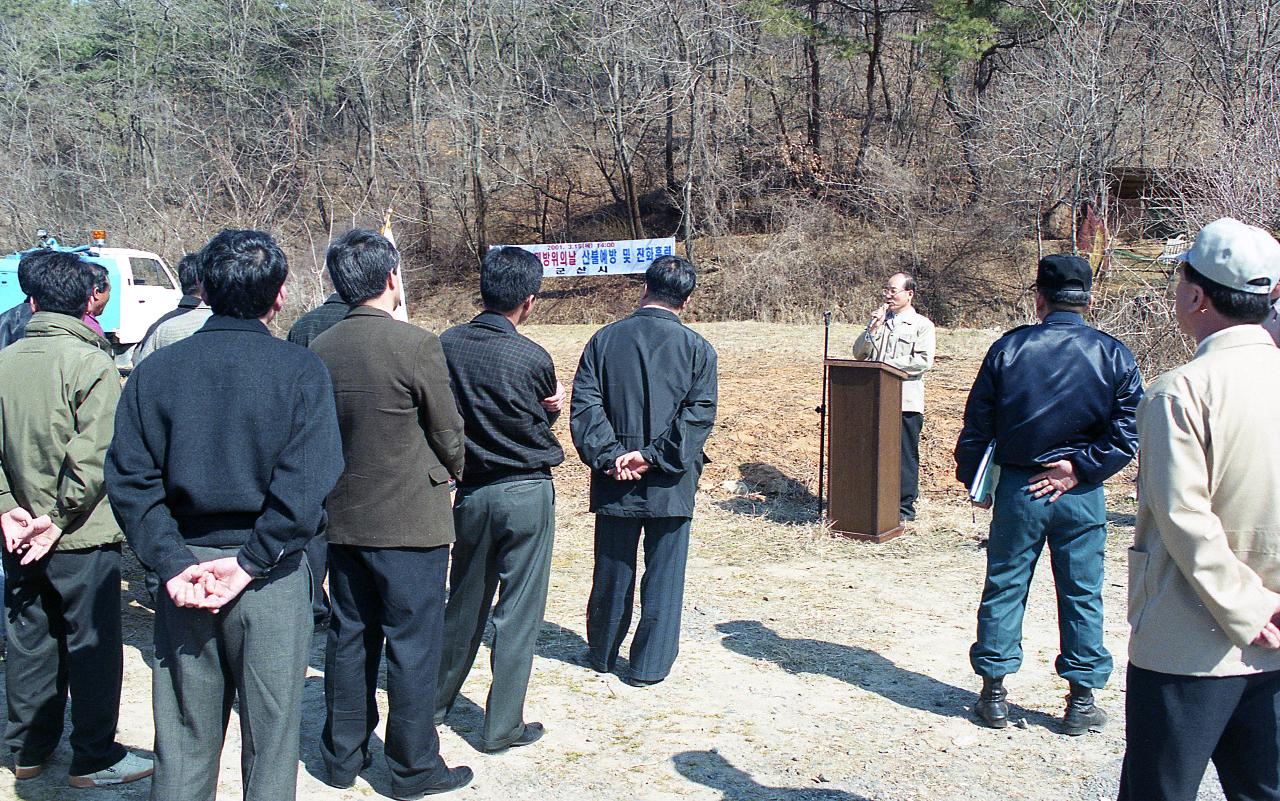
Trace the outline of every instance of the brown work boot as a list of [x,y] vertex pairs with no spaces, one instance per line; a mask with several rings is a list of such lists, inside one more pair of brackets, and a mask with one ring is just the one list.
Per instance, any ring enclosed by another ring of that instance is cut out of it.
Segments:
[[1107,721],[1107,714],[1095,704],[1092,688],[1071,684],[1063,721],[1063,729],[1065,734],[1072,736],[1082,735],[1089,731],[1101,732]]
[[990,678],[984,677],[982,690],[975,708],[975,712],[985,726],[998,729],[1005,728],[1008,724],[1007,690],[1003,687],[1003,677]]

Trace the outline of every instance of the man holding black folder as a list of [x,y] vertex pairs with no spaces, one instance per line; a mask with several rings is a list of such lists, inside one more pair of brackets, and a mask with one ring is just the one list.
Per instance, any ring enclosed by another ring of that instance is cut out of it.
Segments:
[[1137,452],[1135,412],[1142,395],[1141,378],[1132,353],[1117,340],[1087,325],[1083,317],[1091,302],[1091,269],[1081,257],[1059,254],[1044,257],[1038,264],[1035,305],[1040,324],[1015,328],[990,347],[971,390],[955,452],[958,479],[972,488],[985,452],[994,440],[992,460],[1001,470],[992,494],[973,503],[994,508],[988,545],[986,580],[978,612],[977,638],[969,653],[973,668],[984,683],[975,711],[985,725],[1000,729],[1009,723],[1004,676],[1017,671],[1022,662],[1021,629],[1030,581],[1043,546],[1049,544],[1058,602],[1061,650],[1054,667],[1070,686],[1063,731],[1071,736],[1103,728],[1107,715],[1094,704],[1093,690],[1106,685],[1113,662],[1103,643],[1102,588],[1106,521],[1102,483],[1125,466]]

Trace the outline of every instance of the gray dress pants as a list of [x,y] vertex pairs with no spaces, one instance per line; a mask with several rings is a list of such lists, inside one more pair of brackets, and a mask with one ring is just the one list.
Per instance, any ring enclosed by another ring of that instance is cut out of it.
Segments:
[[[244,801],[284,801],[295,798],[304,678],[312,632],[310,575],[304,561],[293,571],[256,580],[216,615],[204,610],[176,607],[162,587],[156,605],[153,698],[155,725],[155,773],[152,780],[151,801],[210,801],[216,794],[219,761],[233,700],[238,695],[242,742],[241,764]],[[201,561],[236,555],[237,549],[190,547]]]
[[524,731],[523,710],[536,642],[545,610],[554,535],[554,487],[549,478],[493,484],[460,491],[454,509],[456,540],[453,551],[448,602],[445,613],[445,643],[437,691],[436,718],[442,721],[452,707],[474,661],[486,627],[495,592],[499,598],[491,613],[495,632],[490,658],[493,676],[486,706],[483,740],[485,748],[498,749],[517,739]]

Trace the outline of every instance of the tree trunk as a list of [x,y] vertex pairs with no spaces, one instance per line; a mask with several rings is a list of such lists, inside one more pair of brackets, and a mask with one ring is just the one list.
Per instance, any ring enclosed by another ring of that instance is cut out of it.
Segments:
[[964,162],[971,184],[966,206],[973,207],[980,203],[984,190],[982,178],[978,163],[977,140],[979,120],[976,114],[962,108],[954,90],[953,79],[949,76],[943,78],[943,95],[945,104],[959,130]]
[[869,149],[876,111],[876,83],[883,46],[884,34],[884,15],[880,5],[880,0],[873,0],[869,22],[871,40],[865,82],[865,101],[864,118],[860,133],[859,144],[853,170],[855,182],[860,182],[864,177],[866,155]]
[[811,28],[804,47],[805,55],[808,67],[808,90],[807,139],[809,148],[816,154],[820,151],[821,137],[821,100],[820,67],[817,44],[819,11],[819,0],[810,0],[808,6]]

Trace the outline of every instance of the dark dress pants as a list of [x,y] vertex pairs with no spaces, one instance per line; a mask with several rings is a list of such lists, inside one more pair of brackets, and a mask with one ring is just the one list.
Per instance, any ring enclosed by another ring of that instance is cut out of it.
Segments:
[[919,445],[923,422],[923,414],[918,412],[902,412],[900,475],[900,519],[908,521],[915,519],[915,506],[919,493]]
[[1127,674],[1126,711],[1126,746],[1119,792],[1119,801],[1195,801],[1209,760],[1214,761],[1227,801],[1280,801],[1280,671],[1229,677],[1182,676],[1159,673],[1130,665]]
[[[206,801],[215,797],[221,753],[233,700],[237,697],[241,731],[241,765],[244,801],[286,801],[295,797],[299,754],[303,686],[312,628],[310,617],[310,575],[304,562],[291,570],[279,570],[254,582],[216,614],[205,610],[176,607],[164,589],[156,603],[153,699],[156,735],[151,801]],[[188,546],[200,561],[236,556],[238,549]]]
[[7,663],[5,668],[8,715],[6,741],[17,765],[36,766],[47,762],[61,738],[68,695],[71,699],[71,775],[83,775],[110,767],[125,756],[126,750],[114,740],[118,721],[123,667],[120,580],[121,545],[115,544],[80,550],[56,550],[37,562],[24,566],[17,555],[4,551]]
[[523,709],[537,640],[545,611],[554,536],[555,511],[553,482],[548,478],[495,484],[459,491],[453,513],[457,540],[453,548],[443,650],[436,704],[437,721],[448,715],[473,664],[487,624],[495,591],[498,599],[492,611],[494,637],[490,655],[492,681],[486,704],[483,744],[487,749],[500,749],[518,738],[524,731]]
[[641,681],[660,681],[667,676],[677,656],[690,525],[690,519],[678,517],[632,518],[597,515],[595,529],[595,561],[592,588],[587,609],[587,636],[592,666],[602,672],[614,670],[621,644],[629,631],[633,610],[638,546],[642,532],[644,536],[645,570],[641,585],[641,618],[630,649],[631,675]]
[[331,617],[327,644],[325,678],[326,719],[320,746],[332,784],[343,785],[353,781],[368,756],[370,738],[378,721],[376,694],[379,664],[386,643],[388,714],[384,749],[391,775],[391,789],[397,795],[411,795],[444,778],[447,769],[439,753],[439,741],[433,717],[441,652],[445,582],[449,553],[448,545],[431,548],[376,548],[331,544],[329,550]]
[[303,551],[309,567],[312,579],[312,606],[313,623],[316,627],[327,625],[330,617],[330,603],[324,587],[324,581],[327,571],[328,545],[325,527],[322,526],[320,532],[308,542]]

